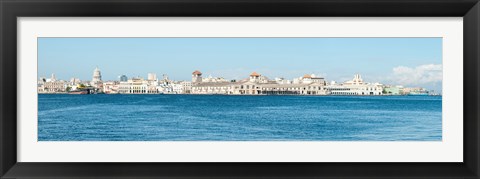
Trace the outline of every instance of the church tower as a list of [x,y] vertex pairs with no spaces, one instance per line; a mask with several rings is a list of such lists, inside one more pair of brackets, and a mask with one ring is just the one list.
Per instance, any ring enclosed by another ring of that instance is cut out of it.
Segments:
[[352,79],[353,84],[358,85],[363,84],[363,79],[362,79],[360,74],[355,74],[353,81]]
[[55,74],[52,73],[51,76],[50,80],[51,82],[55,82],[56,81],[56,77]]
[[259,78],[261,75],[255,72],[254,72],[250,74],[250,78],[249,79],[250,82],[259,82]]
[[192,75],[192,83],[198,83],[202,82],[202,73],[199,71],[197,70],[193,72]]

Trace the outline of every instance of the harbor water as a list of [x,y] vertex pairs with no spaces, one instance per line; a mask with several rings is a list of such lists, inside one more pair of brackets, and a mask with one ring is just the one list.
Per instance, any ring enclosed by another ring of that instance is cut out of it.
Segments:
[[94,95],[38,94],[38,141],[45,141],[442,141],[442,96],[437,96],[253,96],[205,95],[112,95],[98,94]]

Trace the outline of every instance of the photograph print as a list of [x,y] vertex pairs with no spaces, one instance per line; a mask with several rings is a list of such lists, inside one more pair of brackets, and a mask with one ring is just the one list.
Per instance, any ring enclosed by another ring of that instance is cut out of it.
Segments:
[[284,37],[274,38],[186,38],[126,38],[42,37],[37,39],[38,51],[38,141],[244,141],[442,141],[442,38],[288,38]]

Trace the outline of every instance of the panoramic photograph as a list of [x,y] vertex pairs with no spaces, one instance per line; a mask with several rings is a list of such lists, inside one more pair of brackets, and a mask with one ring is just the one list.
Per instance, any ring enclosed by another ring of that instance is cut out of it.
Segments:
[[286,38],[282,37],[274,38],[123,38],[43,37],[37,39],[38,51],[38,79],[37,83],[38,101],[38,141],[442,141],[442,38]]

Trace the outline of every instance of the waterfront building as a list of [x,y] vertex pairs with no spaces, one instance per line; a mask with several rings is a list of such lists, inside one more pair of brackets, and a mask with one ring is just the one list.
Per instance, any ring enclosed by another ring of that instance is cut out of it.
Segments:
[[150,94],[158,94],[159,92],[158,88],[156,87],[158,86],[152,85],[148,85],[147,89],[147,93]]
[[44,77],[40,77],[37,81],[37,92],[40,93],[44,93],[44,85],[46,81],[46,78]]
[[409,88],[404,88],[403,90],[403,94],[408,95],[428,95],[429,93],[427,89],[419,87],[407,87]]
[[158,94],[159,92],[158,88],[156,87],[159,85],[159,81],[156,79],[153,81],[147,80],[147,93],[150,94]]
[[66,82],[62,80],[54,80],[56,81],[52,81],[41,83],[42,84],[37,84],[37,89],[38,93],[65,93],[67,89],[67,82]]
[[221,77],[215,77],[209,76],[203,79],[201,71],[195,70],[192,74],[192,81],[178,81],[170,80],[166,74],[163,74],[163,79],[159,80],[155,73],[148,73],[147,81],[140,77],[129,79],[124,75],[119,76],[120,81],[112,81],[102,82],[100,69],[96,68],[94,71],[92,81],[81,81],[77,78],[71,78],[70,81],[57,80],[54,73],[47,79],[43,77],[38,79],[37,84],[37,89],[38,93],[65,93],[71,91],[75,91],[88,89],[90,93],[123,94],[214,94],[237,95],[424,95],[435,94],[434,92],[430,92],[423,88],[405,88],[401,86],[386,86],[379,83],[368,83],[363,81],[361,75],[355,74],[353,79],[342,83],[338,83],[334,81],[328,84],[323,77],[316,76],[315,74],[306,74],[292,80],[287,80],[283,78],[276,78],[273,80],[254,71],[246,78],[238,80],[227,80]]
[[52,73],[51,78],[47,79],[45,77],[41,77],[37,82],[37,92],[40,93],[64,93],[67,91],[68,83],[65,81],[61,80],[57,80],[55,74],[53,74]]
[[164,79],[160,81],[157,79],[155,74],[149,73],[148,76],[147,80],[142,79],[144,78],[139,77],[133,78],[126,81],[120,81],[118,85],[118,93],[123,94],[156,94],[170,92],[169,88],[169,84],[171,84],[171,82],[166,75],[164,75]]
[[157,90],[159,94],[165,94],[166,88],[165,90],[165,86],[164,86],[160,84],[161,85],[155,86],[156,92]]
[[386,86],[385,88],[384,86],[383,93],[385,95],[400,95],[404,94],[403,90],[403,86]]
[[326,83],[324,79],[325,78],[319,77],[318,77],[314,74],[305,74],[301,79],[300,77],[298,81],[303,84],[318,83],[323,83],[323,85],[326,85]]
[[183,94],[190,94],[191,92],[192,86],[192,82],[188,81],[183,81],[179,83],[183,86],[182,87]]
[[232,88],[234,84],[237,84],[237,82],[207,82],[203,83],[193,83],[192,86],[191,90],[191,94],[233,94]]
[[[265,76],[263,76],[256,72],[252,72],[247,79],[241,80],[237,82],[230,82],[226,81],[218,82],[201,82],[193,83],[192,88],[192,94],[222,94],[245,95],[265,95],[286,94],[309,95],[326,95],[325,82],[323,78],[318,78],[314,80],[310,79],[310,83],[304,82],[297,84],[289,84],[279,83],[275,80],[270,80]],[[198,74],[196,70],[193,74]],[[192,80],[197,80],[197,78],[193,78]]]
[[115,94],[119,93],[119,83],[121,82],[115,81],[108,81],[103,83],[103,92],[106,94]]
[[378,83],[365,83],[359,74],[355,74],[353,79],[340,84],[333,83],[327,86],[326,87],[329,92],[329,94],[336,95],[382,95],[383,93],[383,85]]
[[[157,87],[160,83],[155,73],[148,73],[147,76],[147,93],[150,94],[158,94],[160,92]],[[165,75],[164,76],[165,78]]]
[[[326,95],[327,93],[325,86],[326,84],[324,78],[320,77],[317,77],[313,74],[307,74],[302,77],[297,78],[290,84],[288,80],[279,82],[276,79],[275,82],[271,81],[265,82],[259,81],[264,84],[260,84],[254,93],[259,94],[280,94],[280,95],[284,94],[305,95]],[[248,95],[248,89],[247,92]]]
[[171,84],[172,90],[172,94],[182,94],[184,93],[183,89],[183,85],[179,83],[173,83]]
[[173,89],[171,84],[165,84],[161,83],[163,84],[158,84],[160,85],[156,87],[159,92],[159,93],[164,94],[171,94],[173,93]]
[[126,82],[120,82],[119,85],[118,89],[118,93],[123,94],[148,94],[148,81],[147,81],[140,77],[136,77],[138,78],[133,78],[129,80]]

